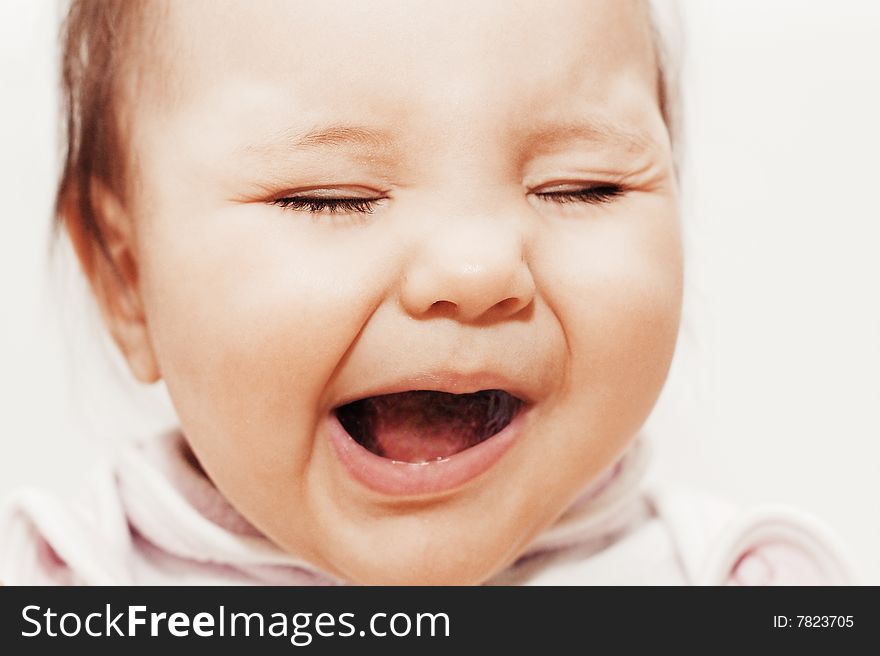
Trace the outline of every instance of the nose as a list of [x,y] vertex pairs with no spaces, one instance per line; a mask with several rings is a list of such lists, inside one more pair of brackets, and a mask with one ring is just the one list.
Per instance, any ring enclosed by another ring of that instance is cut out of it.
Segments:
[[469,215],[442,222],[421,240],[421,247],[414,254],[405,274],[401,295],[403,307],[412,317],[450,316],[465,322],[500,320],[514,315],[532,303],[535,293],[535,283],[526,258],[526,232],[514,217],[490,217]]

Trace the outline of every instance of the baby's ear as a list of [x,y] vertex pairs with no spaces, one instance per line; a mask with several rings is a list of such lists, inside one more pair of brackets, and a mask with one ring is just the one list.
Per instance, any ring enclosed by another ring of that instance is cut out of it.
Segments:
[[105,246],[103,251],[93,234],[87,228],[77,199],[69,198],[62,208],[65,224],[79,260],[88,279],[104,321],[115,342],[125,357],[134,376],[142,382],[153,383],[161,377],[148,330],[139,282],[136,240],[132,219],[115,193],[103,183],[93,178],[91,184],[91,199],[96,219],[99,223]]

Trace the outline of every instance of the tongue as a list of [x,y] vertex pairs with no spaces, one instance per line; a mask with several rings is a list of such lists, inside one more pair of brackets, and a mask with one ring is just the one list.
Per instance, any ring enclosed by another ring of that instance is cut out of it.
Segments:
[[477,444],[503,429],[512,419],[521,404],[517,398],[501,390],[487,390],[462,395],[432,391],[415,391],[370,397],[341,407],[338,411],[340,422],[357,441],[370,450],[389,459],[408,462],[424,462],[445,458]]

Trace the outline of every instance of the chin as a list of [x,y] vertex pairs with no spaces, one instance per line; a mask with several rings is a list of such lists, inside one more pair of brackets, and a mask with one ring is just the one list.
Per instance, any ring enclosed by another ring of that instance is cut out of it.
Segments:
[[346,581],[358,585],[423,586],[480,585],[503,568],[508,559],[503,549],[493,550],[490,545],[473,540],[449,539],[444,545],[442,537],[436,536],[426,537],[423,532],[418,539],[387,539],[373,548],[365,546],[354,550],[348,544],[343,552],[334,554],[337,566],[337,575]]
[[490,578],[497,571],[495,567],[479,562],[461,563],[415,562],[402,565],[394,562],[382,563],[374,563],[360,571],[351,575],[350,582],[358,585],[395,586],[469,586],[480,585]]

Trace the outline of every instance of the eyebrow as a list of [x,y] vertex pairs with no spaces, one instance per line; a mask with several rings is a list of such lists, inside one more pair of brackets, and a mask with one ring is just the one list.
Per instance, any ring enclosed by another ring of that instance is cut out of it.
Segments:
[[[248,144],[239,149],[242,153],[260,155],[274,155],[295,150],[312,150],[324,147],[347,146],[377,152],[389,151],[396,143],[391,131],[360,125],[335,123],[317,127],[306,132],[288,127],[273,133],[260,142]],[[573,141],[583,141],[621,147],[630,152],[641,152],[657,146],[656,141],[644,133],[632,130],[616,123],[597,119],[584,121],[561,121],[549,123],[520,134],[522,152],[547,152]]]
[[307,150],[331,146],[353,146],[373,150],[387,149],[395,143],[391,135],[387,131],[360,125],[332,124],[327,126],[317,127],[304,133],[292,128],[286,128],[271,134],[263,141],[246,145],[240,150],[249,154],[274,154],[280,151],[287,152],[298,149]]
[[640,152],[657,147],[656,141],[645,133],[632,130],[622,125],[608,121],[594,119],[586,121],[563,121],[546,124],[527,133],[522,140],[525,151],[533,152],[550,151],[568,142],[583,141],[599,144],[607,144],[624,148],[630,152]]

